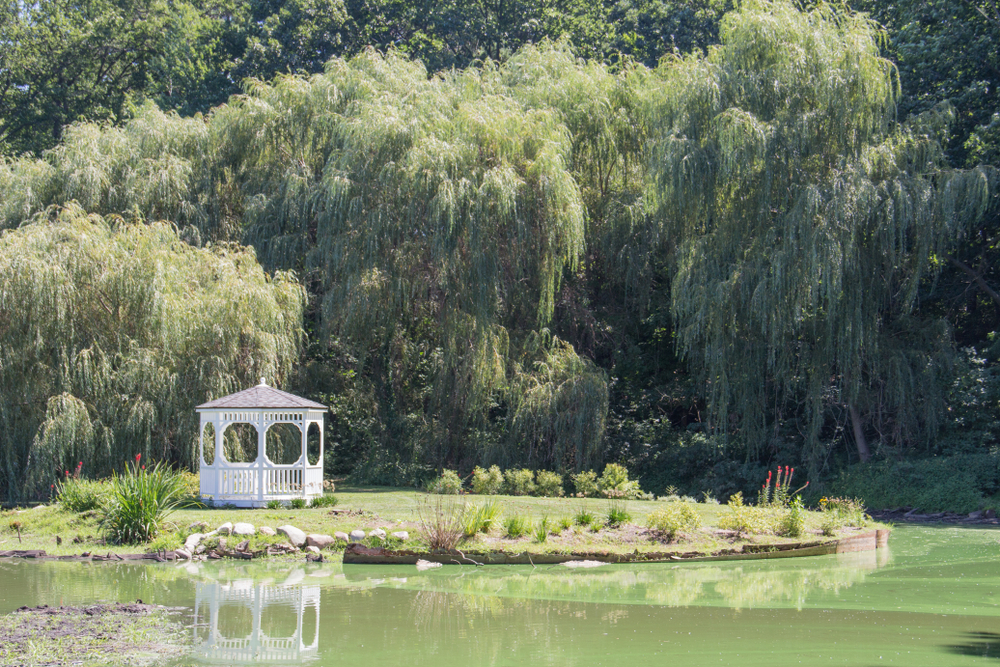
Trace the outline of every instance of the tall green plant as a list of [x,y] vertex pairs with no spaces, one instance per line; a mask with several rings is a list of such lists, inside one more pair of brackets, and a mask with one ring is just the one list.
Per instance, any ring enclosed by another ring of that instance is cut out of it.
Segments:
[[113,542],[119,544],[134,544],[146,542],[156,537],[165,519],[183,500],[186,490],[185,480],[181,474],[162,462],[158,462],[149,471],[141,462],[141,454],[137,454],[127,467],[124,473],[114,473],[111,482],[110,501],[101,522],[102,529]]

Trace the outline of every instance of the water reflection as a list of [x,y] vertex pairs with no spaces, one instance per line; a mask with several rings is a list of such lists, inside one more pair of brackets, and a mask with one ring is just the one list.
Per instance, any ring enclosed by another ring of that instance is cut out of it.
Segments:
[[224,664],[298,664],[314,660],[318,654],[320,619],[320,585],[303,583],[306,575],[302,569],[292,569],[282,583],[259,583],[250,578],[222,581],[196,582],[194,613],[194,657],[206,662]]

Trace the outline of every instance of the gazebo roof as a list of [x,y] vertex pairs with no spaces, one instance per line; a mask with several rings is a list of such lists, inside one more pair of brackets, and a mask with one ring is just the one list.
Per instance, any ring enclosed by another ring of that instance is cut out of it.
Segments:
[[326,410],[328,406],[267,386],[263,377],[260,385],[199,405],[195,410],[210,409],[317,409]]

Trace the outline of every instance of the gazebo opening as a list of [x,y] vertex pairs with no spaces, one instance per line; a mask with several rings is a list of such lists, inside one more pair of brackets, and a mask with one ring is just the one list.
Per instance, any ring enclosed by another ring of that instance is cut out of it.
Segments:
[[326,406],[270,387],[262,379],[260,385],[201,405],[196,408],[200,415],[200,482],[202,499],[245,507],[262,507],[274,500],[312,499],[323,494],[323,430]]

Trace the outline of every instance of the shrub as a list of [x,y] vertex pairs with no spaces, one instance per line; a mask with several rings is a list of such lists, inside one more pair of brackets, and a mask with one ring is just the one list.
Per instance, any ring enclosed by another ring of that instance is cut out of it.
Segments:
[[549,532],[549,523],[548,518],[543,516],[541,520],[536,523],[533,529],[533,535],[536,542],[540,543],[544,543],[547,539]]
[[330,494],[325,494],[312,499],[311,506],[317,508],[334,507],[340,502],[337,496]]
[[292,509],[304,509],[308,504],[306,499],[302,498],[294,498],[289,501],[289,507]]
[[664,507],[651,513],[647,518],[648,527],[665,535],[669,540],[673,540],[678,533],[694,531],[701,527],[701,519],[697,512],[692,505],[686,502],[670,502]]
[[563,480],[562,476],[556,473],[544,470],[540,470],[536,473],[535,490],[536,495],[547,497],[560,497],[564,495],[564,491],[562,485]]
[[823,515],[821,529],[824,535],[833,535],[838,530],[846,526],[864,527],[870,519],[866,514],[863,502],[859,499],[837,498],[821,498],[820,504]]
[[474,468],[472,479],[472,487],[473,493],[480,495],[494,495],[499,494],[502,488],[504,480],[504,476],[500,469],[497,465],[493,465],[487,470],[478,466]]
[[739,492],[731,496],[727,504],[728,512],[719,517],[718,528],[735,531],[740,535],[759,534],[769,532],[773,529],[773,512],[764,507],[753,507],[745,505],[743,501],[742,493]]
[[498,522],[500,514],[500,505],[494,500],[489,500],[479,504],[475,504],[466,507],[462,514],[461,520],[463,533],[466,537],[472,537],[481,532],[486,533],[490,531]]
[[631,515],[627,510],[626,502],[618,498],[612,498],[609,504],[606,524],[612,528],[628,522],[632,519]]
[[510,539],[518,539],[528,533],[530,524],[526,517],[518,515],[514,515],[506,519],[504,523],[505,532],[505,536]]
[[796,496],[791,500],[785,513],[781,519],[778,530],[781,535],[788,537],[797,537],[801,536],[804,530],[805,520],[805,511],[800,497]]
[[574,516],[574,520],[577,525],[584,526],[592,524],[595,518],[592,512],[591,512],[585,508],[581,508]]
[[266,508],[270,510],[280,510],[284,508],[284,504],[281,500],[273,499],[266,503]]
[[111,495],[111,485],[104,481],[92,480],[70,477],[62,482],[56,484],[56,498],[58,503],[66,509],[73,512],[82,512],[92,510],[101,509],[107,506]]
[[172,510],[178,506],[184,493],[184,479],[178,472],[160,462],[147,471],[140,463],[141,455],[136,455],[135,460],[128,465],[124,474],[114,473],[110,484],[111,492],[110,501],[101,525],[111,541],[121,544],[132,544],[149,541],[158,535],[162,523]]
[[440,476],[432,480],[428,483],[426,488],[429,493],[449,495],[460,494],[462,487],[462,481],[455,470],[444,469]]
[[575,492],[578,497],[592,497],[597,496],[600,490],[598,486],[596,472],[589,470],[576,474],[571,477],[574,485]]
[[628,480],[628,472],[626,468],[619,464],[612,463],[607,465],[598,482],[598,486],[602,494],[610,498],[618,498],[635,499],[644,495],[637,481]]
[[512,469],[504,472],[505,486],[508,494],[518,496],[531,495],[535,489],[535,485],[533,481],[534,475],[532,471],[528,469]]

